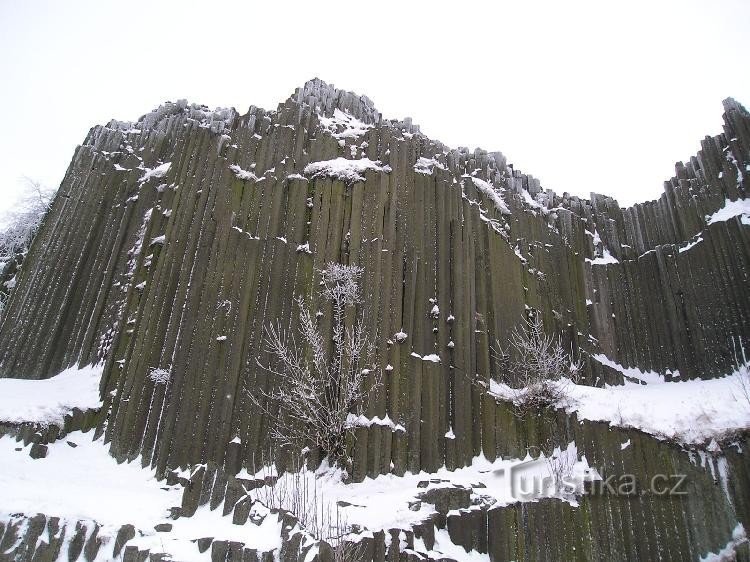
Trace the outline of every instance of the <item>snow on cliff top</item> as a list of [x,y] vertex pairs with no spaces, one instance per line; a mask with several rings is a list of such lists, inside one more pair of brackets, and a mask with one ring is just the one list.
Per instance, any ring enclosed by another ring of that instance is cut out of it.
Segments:
[[331,133],[334,138],[338,139],[353,138],[355,139],[365,134],[374,125],[369,125],[346,113],[337,108],[335,109],[333,117],[326,117],[323,115],[319,115],[319,119],[322,126]]
[[72,413],[74,407],[82,410],[99,409],[102,404],[99,392],[99,385],[104,365],[82,367],[74,366],[48,379],[34,380],[7,378],[0,378],[0,422],[19,424],[26,422],[47,425],[63,425],[65,416]]

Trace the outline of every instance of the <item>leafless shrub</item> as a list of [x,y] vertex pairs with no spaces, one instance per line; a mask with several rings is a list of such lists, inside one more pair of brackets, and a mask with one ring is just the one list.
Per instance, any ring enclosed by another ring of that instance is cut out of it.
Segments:
[[347,312],[360,302],[359,279],[363,271],[361,267],[330,263],[322,273],[320,294],[323,299],[332,304],[333,316],[330,351],[327,350],[325,336],[317,322],[318,316],[313,314],[301,298],[296,299],[299,309],[299,334],[290,333],[277,323],[266,327],[265,344],[275,361],[274,365],[260,365],[274,378],[270,390],[248,389],[248,394],[253,404],[271,419],[270,435],[278,443],[298,451],[309,445],[315,446],[328,458],[331,465],[349,470],[351,463],[347,450],[347,440],[354,437],[349,415],[360,415],[363,411],[370,394],[380,383],[379,374],[365,367],[366,359],[372,354],[373,343],[366,333],[364,319],[361,314],[352,321],[347,322]]
[[574,471],[577,460],[570,455],[567,450],[561,451],[558,450],[553,452],[546,460],[548,469],[552,479],[554,493],[559,496],[563,496],[571,492],[571,485],[574,484]]
[[266,481],[267,485],[251,490],[250,497],[271,509],[288,511],[296,517],[300,526],[313,540],[326,542],[332,549],[335,561],[348,562],[358,559],[362,549],[361,544],[355,540],[357,528],[349,524],[339,505],[330,498],[326,498],[317,473],[308,469],[305,462],[301,459],[294,462],[284,474],[279,476],[271,466],[264,462],[261,468],[255,473],[257,477]]
[[504,381],[511,389],[511,398],[519,416],[557,404],[565,395],[565,387],[571,382],[577,382],[582,365],[581,361],[573,361],[561,344],[559,337],[545,334],[543,323],[539,314],[533,312],[523,319],[523,323],[512,330],[509,348],[505,349],[496,341],[493,353],[499,372],[504,374]]
[[265,481],[266,485],[252,491],[254,498],[260,501],[270,509],[285,510],[294,514],[297,518],[300,525],[315,538],[323,538],[329,525],[327,509],[323,509],[321,488],[315,474],[306,468],[305,463],[293,463],[283,475],[279,476],[271,465],[264,462],[260,469],[255,476]]
[[334,562],[350,562],[361,559],[365,551],[363,543],[351,540],[341,540],[334,548]]

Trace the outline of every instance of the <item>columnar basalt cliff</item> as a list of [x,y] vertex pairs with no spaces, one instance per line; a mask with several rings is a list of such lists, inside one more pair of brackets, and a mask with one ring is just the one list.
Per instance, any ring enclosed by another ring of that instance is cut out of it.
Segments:
[[[510,409],[483,391],[483,385],[501,376],[491,353],[495,340],[504,343],[527,309],[540,310],[547,330],[558,334],[583,364],[588,385],[622,384],[624,375],[601,360],[661,373],[678,380],[711,379],[733,371],[739,349],[750,349],[750,222],[742,213],[720,215],[745,200],[750,180],[750,114],[732,99],[724,101],[724,133],[703,139],[698,155],[677,166],[660,199],[622,209],[613,198],[593,193],[590,200],[542,189],[538,180],[513,168],[500,153],[451,149],[426,137],[411,121],[385,120],[368,99],[312,79],[273,112],[253,107],[246,113],[169,102],[134,123],[115,122],[93,128],[76,152],[58,194],[22,266],[0,326],[0,376],[43,380],[69,367],[103,362],[102,408],[93,422],[120,461],[137,459],[165,478],[178,469],[194,469],[182,507],[186,516],[199,504],[239,498],[235,475],[268,450],[268,420],[255,410],[246,390],[275,383],[258,362],[267,362],[262,333],[269,322],[296,325],[296,294],[314,303],[321,270],[331,261],[363,266],[363,312],[377,344],[371,361],[383,378],[358,426],[352,479],[465,466],[475,457],[523,457],[530,446],[574,441],[590,461],[643,475],[652,469],[689,471],[692,494],[686,498],[583,498],[578,508],[553,500],[491,509],[462,503],[436,516],[458,544],[489,553],[491,560],[685,560],[723,548],[737,521],[750,528],[748,455],[732,452],[696,467],[682,449],[633,430],[617,430],[558,411],[535,419],[516,420]],[[387,534],[373,539],[371,559],[393,547]],[[413,530],[429,549],[429,531]],[[628,530],[614,542],[607,534],[617,528]],[[713,466],[724,480],[714,486]],[[622,450],[626,438],[639,446]]]

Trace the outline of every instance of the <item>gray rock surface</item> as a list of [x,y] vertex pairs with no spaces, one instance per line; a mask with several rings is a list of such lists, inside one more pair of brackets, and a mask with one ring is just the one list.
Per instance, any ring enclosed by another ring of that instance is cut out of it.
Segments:
[[[353,478],[466,465],[482,451],[488,458],[523,453],[523,445],[544,443],[545,431],[574,438],[588,455],[610,455],[628,469],[640,470],[651,461],[685,464],[684,453],[633,432],[650,453],[634,459],[615,451],[621,436],[559,415],[546,426],[520,423],[474,384],[498,375],[490,350],[495,340],[505,342],[527,306],[541,310],[547,330],[559,333],[586,365],[586,381],[620,382],[621,376],[591,358],[598,352],[623,365],[679,373],[680,378],[715,377],[732,370],[737,346],[750,347],[750,227],[738,218],[708,224],[707,218],[729,201],[745,198],[750,180],[750,114],[733,99],[724,101],[724,133],[702,140],[700,153],[676,167],[660,199],[623,209],[611,197],[595,194],[588,200],[543,189],[538,180],[513,168],[502,154],[449,148],[424,136],[412,122],[384,120],[370,100],[316,80],[308,82],[273,112],[253,107],[246,114],[177,102],[165,104],[134,123],[113,122],[92,128],[75,153],[53,205],[27,255],[0,326],[0,376],[42,379],[76,363],[106,362],[102,384],[103,410],[75,422],[104,434],[118,460],[141,458],[165,478],[174,468],[204,464],[190,479],[179,515],[190,516],[199,505],[219,506],[225,498],[240,499],[233,475],[267,450],[268,421],[253,408],[244,389],[275,384],[256,360],[266,360],[262,346],[263,329],[270,321],[295,324],[294,295],[313,299],[321,270],[329,260],[364,266],[363,291],[368,330],[378,336],[373,358],[385,381],[368,406],[368,418],[387,416],[406,431],[375,424],[357,429]],[[699,485],[686,506],[644,499],[628,504],[609,498],[588,499],[575,509],[556,501],[487,510],[468,506],[442,518],[457,543],[489,551],[493,560],[630,559],[686,559],[723,546],[730,521],[742,521],[749,530],[746,456],[731,461],[736,490],[726,499],[711,482]],[[351,185],[330,177],[306,178],[306,165],[338,158],[380,162]],[[211,542],[211,559],[263,559],[234,543]],[[367,547],[374,559],[394,560],[392,536],[386,533]],[[363,124],[348,135],[322,125],[340,111]],[[70,561],[97,550],[71,529]],[[18,549],[33,548],[44,524],[33,518]],[[127,527],[122,528],[122,555],[138,561],[145,554],[127,547]],[[609,540],[604,529],[630,529],[620,543]],[[239,503],[232,516],[244,524],[248,506]],[[708,523],[694,514],[708,508],[714,514]],[[417,531],[429,542],[432,526]],[[440,363],[420,359],[432,353],[440,356]],[[669,538],[658,530],[665,525],[674,531]],[[8,523],[4,537],[17,532]]]

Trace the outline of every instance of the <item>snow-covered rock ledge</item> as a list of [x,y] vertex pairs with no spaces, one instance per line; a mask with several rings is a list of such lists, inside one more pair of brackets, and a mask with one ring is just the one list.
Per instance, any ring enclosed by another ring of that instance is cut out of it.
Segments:
[[310,163],[304,168],[304,174],[311,176],[311,180],[318,177],[329,177],[341,180],[351,184],[365,181],[364,174],[367,170],[371,170],[389,173],[392,167],[383,164],[379,161],[373,161],[368,158],[356,159],[348,159],[340,157],[335,159]]
[[64,426],[66,416],[73,415],[75,408],[82,411],[97,410],[102,406],[99,390],[99,386],[103,370],[103,364],[80,367],[73,366],[48,379],[34,380],[7,378],[0,378],[0,423],[13,425],[30,424],[41,426]]
[[[687,446],[705,447],[714,452],[719,452],[719,443],[730,441],[738,435],[750,430],[750,362],[746,362],[730,374],[716,379],[666,382],[664,376],[652,372],[644,373],[634,369],[626,369],[614,364],[639,383],[626,379],[624,385],[598,387],[576,384],[567,379],[549,382],[559,387],[561,398],[555,406],[577,416],[579,420],[608,422],[610,426],[637,429],[658,438]],[[503,401],[512,401],[523,395],[523,389],[514,389],[505,384],[491,381],[489,391],[492,396]]]

